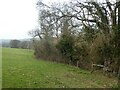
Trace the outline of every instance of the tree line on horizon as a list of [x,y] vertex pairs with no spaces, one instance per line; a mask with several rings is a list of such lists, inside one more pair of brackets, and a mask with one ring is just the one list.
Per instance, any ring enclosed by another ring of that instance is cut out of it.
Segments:
[[2,47],[18,48],[27,49],[32,49],[33,48],[32,43],[32,41],[28,40],[23,40],[23,41],[15,39],[11,40],[5,41],[2,42]]

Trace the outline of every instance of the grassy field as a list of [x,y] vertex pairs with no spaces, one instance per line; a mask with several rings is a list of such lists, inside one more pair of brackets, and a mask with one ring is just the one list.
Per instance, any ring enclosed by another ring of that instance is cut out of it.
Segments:
[[111,87],[116,86],[117,82],[118,81],[114,78],[108,78],[104,76],[100,73],[92,73],[91,75],[90,71],[83,70],[75,67],[63,64],[58,64],[58,63],[35,59],[34,54],[33,56],[33,51],[29,50],[21,49],[19,49],[3,48],[2,57],[2,73],[2,82],[3,88],[90,88],[90,87],[94,88]]
[[2,47],[0,45],[0,90],[1,90],[2,86]]

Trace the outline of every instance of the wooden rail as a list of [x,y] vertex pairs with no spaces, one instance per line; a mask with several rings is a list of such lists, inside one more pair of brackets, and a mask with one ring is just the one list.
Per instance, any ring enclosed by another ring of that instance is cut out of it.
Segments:
[[103,70],[103,72],[112,72],[109,68],[104,66],[105,65],[96,64],[92,64],[92,69],[91,73],[96,70],[97,66],[98,68]]

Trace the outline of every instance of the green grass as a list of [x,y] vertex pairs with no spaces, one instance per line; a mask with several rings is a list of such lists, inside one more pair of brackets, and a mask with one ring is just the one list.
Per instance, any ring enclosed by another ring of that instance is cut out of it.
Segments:
[[2,47],[0,45],[0,90],[1,90],[2,86]]
[[2,54],[3,55],[2,60],[2,71],[3,69],[2,78],[2,84],[3,88],[88,88],[92,87],[93,88],[111,87],[115,85],[117,85],[117,80],[114,78],[109,78],[104,76],[100,73],[92,73],[91,75],[90,71],[83,70],[75,67],[63,64],[41,60],[36,60],[33,54],[33,51],[29,50],[21,49],[2,48],[3,51]]

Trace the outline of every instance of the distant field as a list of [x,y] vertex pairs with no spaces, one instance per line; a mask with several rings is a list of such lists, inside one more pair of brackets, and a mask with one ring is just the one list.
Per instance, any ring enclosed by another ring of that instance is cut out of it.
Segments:
[[117,85],[117,80],[114,78],[108,78],[104,76],[100,73],[92,73],[91,75],[90,71],[83,70],[75,67],[63,64],[60,64],[52,62],[41,60],[36,60],[33,54],[33,51],[29,50],[21,49],[19,49],[3,48],[2,57],[2,64],[3,62],[2,68],[3,72],[2,82],[3,88],[91,88],[89,87],[96,88],[113,87]]

